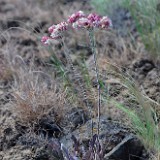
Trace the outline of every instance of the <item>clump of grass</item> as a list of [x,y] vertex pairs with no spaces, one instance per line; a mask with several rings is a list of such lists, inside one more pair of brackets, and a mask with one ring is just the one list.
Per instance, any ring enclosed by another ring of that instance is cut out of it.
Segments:
[[10,81],[10,77],[13,83],[9,85],[10,89],[9,93],[13,96],[11,101],[12,103],[13,112],[21,123],[26,125],[28,127],[33,126],[38,123],[41,118],[53,113],[55,115],[53,120],[58,121],[63,117],[65,113],[66,101],[66,90],[62,89],[56,81],[54,81],[52,75],[46,74],[48,73],[42,71],[36,66],[35,61],[35,55],[31,55],[31,59],[26,59],[17,54],[19,51],[16,43],[10,42],[12,35],[8,34],[11,29],[16,29],[20,31],[24,31],[24,36],[29,36],[28,33],[34,35],[33,37],[38,39],[39,37],[35,30],[32,26],[28,27],[24,22],[13,20],[18,23],[19,23],[20,27],[12,27],[6,30],[1,32],[0,37],[5,39],[6,43],[6,47],[2,48],[3,50],[2,55],[0,55],[0,82],[6,80]]
[[[108,103],[112,106],[116,106],[116,109],[123,111],[130,120],[131,121],[124,121],[121,118],[121,122],[124,123],[130,124],[130,128],[137,136],[143,143],[145,148],[149,151],[150,154],[154,153],[154,156],[158,157],[157,155],[159,154],[160,148],[160,139],[159,118],[159,109],[160,105],[159,102],[155,101],[147,96],[147,95],[142,94],[145,92],[142,92],[143,88],[140,88],[135,82],[132,77],[128,74],[129,71],[124,68],[118,66],[118,65],[114,64],[113,60],[105,59],[102,56],[100,63],[100,68],[101,68],[107,72],[108,77],[112,76],[116,78],[117,79],[111,79],[111,80],[114,84],[114,81],[123,87],[123,88],[122,92],[124,96],[123,97],[119,96],[114,98],[109,95],[109,92],[105,93],[109,96],[108,99],[106,95],[102,94],[102,98],[105,103],[106,99],[107,98]],[[119,66],[123,64],[119,62]]]
[[43,72],[39,71],[35,71],[32,69],[26,66],[27,67],[21,68],[17,71],[17,78],[15,79],[16,83],[13,87],[13,91],[14,101],[13,100],[14,107],[14,111],[21,122],[22,122],[29,125],[29,124],[33,124],[38,122],[43,116],[47,116],[50,113],[56,113],[57,117],[57,122],[62,116],[63,118],[63,113],[65,113],[64,109],[66,101],[65,100],[65,91],[63,91],[59,88],[55,81],[51,80],[52,79],[48,75]]
[[155,152],[156,154],[160,152],[160,135],[159,122],[156,109],[158,109],[159,106],[160,108],[160,104],[159,103],[154,101],[142,94],[138,87],[134,82],[132,78],[128,75],[121,72],[117,66],[113,66],[112,64],[112,66],[118,75],[121,81],[121,84],[128,89],[129,93],[137,104],[139,108],[138,109],[134,108],[134,109],[129,108],[122,104],[112,99],[110,102],[114,104],[115,106],[121,110],[126,113],[126,114],[130,119],[132,124],[131,126],[133,130],[143,143],[145,147],[150,153]]

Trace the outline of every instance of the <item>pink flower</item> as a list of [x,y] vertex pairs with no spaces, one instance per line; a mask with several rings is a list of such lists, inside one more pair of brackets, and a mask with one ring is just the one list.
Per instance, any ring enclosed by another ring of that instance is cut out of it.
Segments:
[[76,29],[80,28],[84,28],[88,29],[93,27],[93,25],[91,21],[87,18],[81,18],[78,20],[74,23],[73,23],[72,27]]
[[67,22],[62,22],[56,25],[52,25],[51,27],[48,28],[50,29],[48,29],[51,34],[50,36],[54,39],[60,38],[61,37],[63,32],[67,30],[68,30],[69,26]]
[[97,22],[101,20],[102,17],[99,15],[95,13],[90,13],[92,14],[89,14],[87,18],[93,22]]
[[52,26],[48,28],[48,32],[51,33],[53,32],[56,27],[56,25],[52,25]]
[[110,19],[106,16],[102,17],[102,19],[100,21],[100,28],[103,29],[109,29],[107,28],[112,27],[112,23]]
[[103,17],[95,13],[92,13],[88,15],[88,19],[92,22],[94,27],[98,28],[100,24],[100,21],[102,18]]
[[67,22],[63,22],[59,23],[57,26],[56,24],[56,29],[60,31],[66,31],[67,30],[69,26]]
[[41,42],[45,45],[49,45],[50,43],[51,38],[46,36],[43,36],[41,40]]
[[[91,14],[89,14],[88,16],[84,16],[84,13],[82,12],[82,13],[80,11],[72,15],[68,21],[69,21],[69,23],[71,23],[72,24],[72,26],[74,29],[86,28],[86,29],[90,29],[91,28],[107,29],[112,26],[111,20],[107,17],[105,15],[104,17],[101,16],[95,13],[91,13]],[[80,12],[81,13],[80,15],[81,15],[81,16],[79,16],[79,14],[78,13]],[[82,13],[83,13],[83,14]],[[82,16],[82,17],[81,16]],[[81,18],[80,17],[81,17]]]
[[83,17],[85,17],[85,15],[83,11],[79,11],[75,13],[70,16],[68,20],[68,23],[72,23],[71,24],[75,22],[79,19]]
[[91,29],[95,28],[102,29],[109,29],[107,28],[112,27],[112,23],[110,19],[106,16],[103,17],[95,13],[92,13],[87,16],[81,11],[79,11],[71,15],[67,21],[68,21],[68,23],[64,21],[59,23],[60,24],[54,25],[54,24],[50,27],[48,29],[49,34],[50,32],[50,36],[48,37],[46,36],[42,37],[41,41],[46,45],[51,43],[50,42],[54,39],[57,39],[62,38],[64,32],[72,28],[77,29]]

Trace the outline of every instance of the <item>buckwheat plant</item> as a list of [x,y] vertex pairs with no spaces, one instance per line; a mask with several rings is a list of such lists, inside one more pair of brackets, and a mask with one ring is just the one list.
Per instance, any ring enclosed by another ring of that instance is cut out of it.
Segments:
[[[43,44],[48,45],[52,44],[53,39],[54,40],[57,40],[63,45],[64,51],[66,58],[69,63],[72,70],[75,75],[77,74],[72,63],[71,58],[69,54],[68,50],[64,42],[64,34],[66,31],[73,30],[82,30],[82,29],[87,31],[89,36],[90,42],[90,47],[91,47],[94,58],[95,71],[96,75],[97,86],[98,94],[98,101],[97,108],[98,112],[97,121],[97,135],[99,136],[100,123],[100,119],[101,99],[101,92],[99,78],[99,73],[97,61],[96,50],[95,36],[94,35],[95,30],[108,30],[111,26],[112,28],[112,23],[110,19],[106,16],[101,16],[97,14],[93,13],[87,15],[82,11],[78,11],[70,16],[67,20],[56,25],[52,25],[48,30],[50,34],[50,36],[46,36],[42,37],[41,42],[42,40]],[[87,99],[87,97],[84,93],[84,98]],[[77,84],[81,86],[81,83]],[[93,135],[93,129],[92,131],[92,137]]]

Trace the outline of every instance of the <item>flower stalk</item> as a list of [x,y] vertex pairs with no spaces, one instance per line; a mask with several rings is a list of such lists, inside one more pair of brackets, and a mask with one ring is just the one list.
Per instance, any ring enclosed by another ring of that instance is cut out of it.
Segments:
[[97,118],[97,133],[99,139],[100,124],[100,118],[101,102],[101,91],[99,79],[99,73],[97,61],[96,48],[96,46],[94,34],[94,30],[92,29],[93,30],[89,30],[89,34],[90,44],[94,58],[94,63],[96,76],[97,88],[98,94],[97,109],[98,113]]

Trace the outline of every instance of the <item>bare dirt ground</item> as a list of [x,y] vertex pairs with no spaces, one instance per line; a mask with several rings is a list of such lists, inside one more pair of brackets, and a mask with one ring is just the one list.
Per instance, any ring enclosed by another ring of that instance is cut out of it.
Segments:
[[[48,27],[63,20],[76,11],[82,10],[88,13],[94,10],[87,1],[76,0],[69,1],[61,0],[40,0],[36,1],[30,0],[0,0],[0,27],[1,31],[0,46],[0,159],[7,160],[28,160],[32,159],[39,160],[49,160],[56,156],[52,152],[51,146],[53,138],[58,138],[68,149],[71,145],[71,134],[80,139],[82,144],[87,148],[87,142],[89,141],[91,129],[90,126],[90,118],[88,112],[84,106],[79,101],[71,104],[65,100],[65,91],[61,90],[60,86],[61,79],[57,78],[56,68],[52,64],[50,59],[51,53],[41,44],[40,39],[42,35],[47,34]],[[130,103],[130,99],[126,96],[125,89],[109,71],[109,63],[114,64],[129,73],[144,94],[155,103],[160,101],[160,68],[159,63],[154,61],[145,50],[140,38],[137,33],[131,18],[128,12],[122,9],[117,9],[112,18],[115,23],[115,30],[107,33],[96,33],[98,53],[98,60],[101,76],[106,86],[109,86],[108,92],[110,96],[132,108],[137,107],[136,104]],[[122,142],[121,146],[127,147],[127,153],[121,147],[117,149],[119,152],[112,154],[110,159],[119,159],[128,160],[130,154],[135,155],[130,159],[147,159],[147,154],[139,140],[133,137],[125,142],[125,138],[131,134],[131,131],[125,126],[126,116],[120,111],[108,104],[107,107],[103,104],[102,112],[101,131],[101,135],[105,149],[105,154],[109,153],[113,148]],[[71,56],[73,60],[74,64],[78,66],[80,57],[84,57],[90,73],[92,84],[96,86],[95,81],[95,76],[93,70],[93,56],[89,47],[87,36],[83,33],[68,33],[66,40],[68,47],[72,52]],[[25,97],[25,94],[29,95],[34,104],[36,96],[36,105],[41,107],[34,113],[29,108],[31,102],[25,101],[20,97]],[[136,41],[132,45],[130,39],[124,32],[125,28],[129,27],[135,36]],[[53,50],[65,64],[63,57],[61,56],[62,50],[61,46],[56,41]],[[37,73],[42,72],[39,80],[35,81]],[[37,84],[39,88],[35,96],[34,88]],[[96,114],[96,109],[93,107],[93,114]],[[93,93],[97,89],[93,87]],[[156,108],[158,112],[160,108]]]

